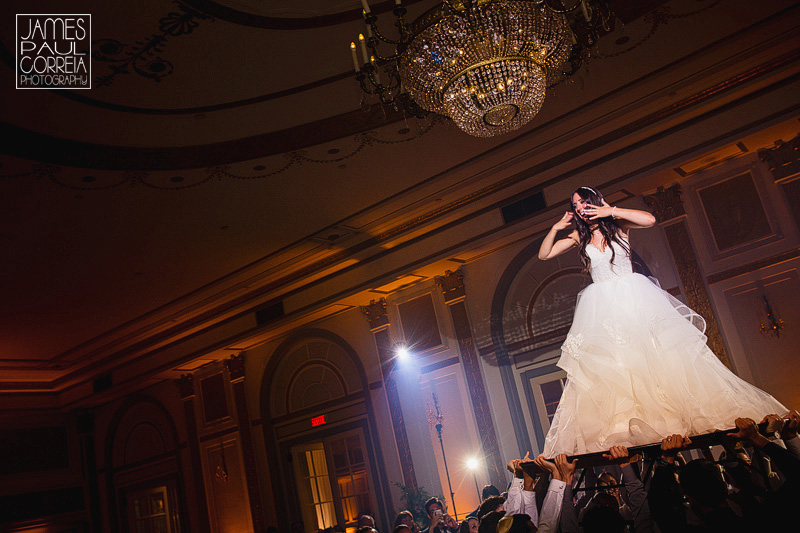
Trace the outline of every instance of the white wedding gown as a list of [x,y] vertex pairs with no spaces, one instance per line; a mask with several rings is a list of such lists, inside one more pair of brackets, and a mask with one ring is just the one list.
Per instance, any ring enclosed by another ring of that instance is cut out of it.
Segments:
[[[568,373],[568,379],[544,445],[543,454],[550,459],[560,452],[570,455],[607,450],[613,445],[633,446],[654,443],[671,434],[694,435],[733,428],[736,417],[749,417],[759,422],[767,413],[785,415],[789,410],[770,395],[737,377],[706,347],[705,324],[703,318],[660,288],[655,281],[633,272],[630,257],[621,246],[613,242],[602,252],[590,243],[587,247],[593,283],[579,293],[572,326],[563,345],[558,365]],[[611,245],[616,253],[611,263]]]

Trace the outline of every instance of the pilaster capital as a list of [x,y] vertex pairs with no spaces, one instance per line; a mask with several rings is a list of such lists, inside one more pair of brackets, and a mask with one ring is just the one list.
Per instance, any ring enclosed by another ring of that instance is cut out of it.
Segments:
[[658,223],[663,223],[679,217],[685,214],[683,203],[681,199],[681,189],[679,184],[675,184],[666,189],[662,186],[658,187],[656,193],[648,196],[644,196],[644,201],[651,209]]
[[767,164],[768,168],[776,182],[788,180],[800,173],[800,134],[799,134],[787,142],[780,140],[775,141],[773,148],[758,149],[758,155],[761,161]]
[[444,276],[437,276],[435,279],[437,285],[441,288],[446,304],[453,304],[465,298],[465,288],[462,271],[459,269],[454,272],[447,270]]
[[229,359],[225,360],[224,364],[228,370],[231,382],[243,380],[245,375],[245,369],[244,352],[239,352],[241,353],[232,355]]
[[195,395],[194,388],[194,380],[192,374],[182,374],[180,378],[173,380],[178,388],[181,399],[186,399]]
[[371,300],[369,304],[361,307],[362,312],[366,315],[369,325],[370,330],[374,332],[375,331],[383,329],[389,326],[389,322],[386,298],[382,298],[377,301]]

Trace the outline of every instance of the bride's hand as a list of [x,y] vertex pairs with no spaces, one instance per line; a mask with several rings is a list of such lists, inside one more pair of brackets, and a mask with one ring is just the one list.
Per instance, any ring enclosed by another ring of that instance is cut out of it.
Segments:
[[553,225],[553,229],[560,231],[566,229],[571,225],[574,215],[571,211],[567,211],[561,219],[557,223]]
[[604,218],[612,216],[613,211],[613,207],[608,204],[605,200],[602,200],[602,206],[596,206],[592,204],[586,204],[585,211],[589,215],[589,220],[594,220],[598,218]]

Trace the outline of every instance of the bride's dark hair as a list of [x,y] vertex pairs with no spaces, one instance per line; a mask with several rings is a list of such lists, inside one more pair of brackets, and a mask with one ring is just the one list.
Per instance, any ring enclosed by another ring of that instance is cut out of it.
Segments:
[[[574,194],[578,194],[581,198],[596,206],[603,206],[603,195],[598,191],[590,187],[579,187],[570,197],[570,208],[573,214],[573,218],[576,222],[576,227],[579,237],[579,252],[582,264],[588,269],[591,261],[585,249],[591,241],[592,234],[589,223],[585,220],[575,211],[575,207],[572,200]],[[606,217],[593,220],[591,224],[597,223],[601,233],[607,246],[613,241],[617,243],[630,255],[630,247],[620,236],[621,229],[613,217]],[[611,261],[613,263],[615,256],[615,249],[611,247],[612,254]]]

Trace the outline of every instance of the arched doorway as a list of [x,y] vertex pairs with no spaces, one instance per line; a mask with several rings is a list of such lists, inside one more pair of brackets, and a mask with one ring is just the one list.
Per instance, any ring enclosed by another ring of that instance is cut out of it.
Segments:
[[[261,412],[266,442],[274,445],[277,452],[277,481],[284,491],[276,490],[276,507],[286,509],[289,522],[302,521],[305,531],[310,532],[340,524],[350,533],[355,531],[357,516],[363,512],[385,520],[391,509],[384,464],[377,436],[366,375],[362,364],[356,353],[345,340],[329,331],[314,329],[299,332],[284,341],[274,352],[263,374],[261,392]],[[379,524],[385,530],[389,524]]]
[[116,412],[107,436],[105,457],[107,488],[111,527],[122,532],[142,532],[177,533],[185,530],[186,513],[177,432],[174,422],[165,407],[153,398],[145,396],[130,397]]

